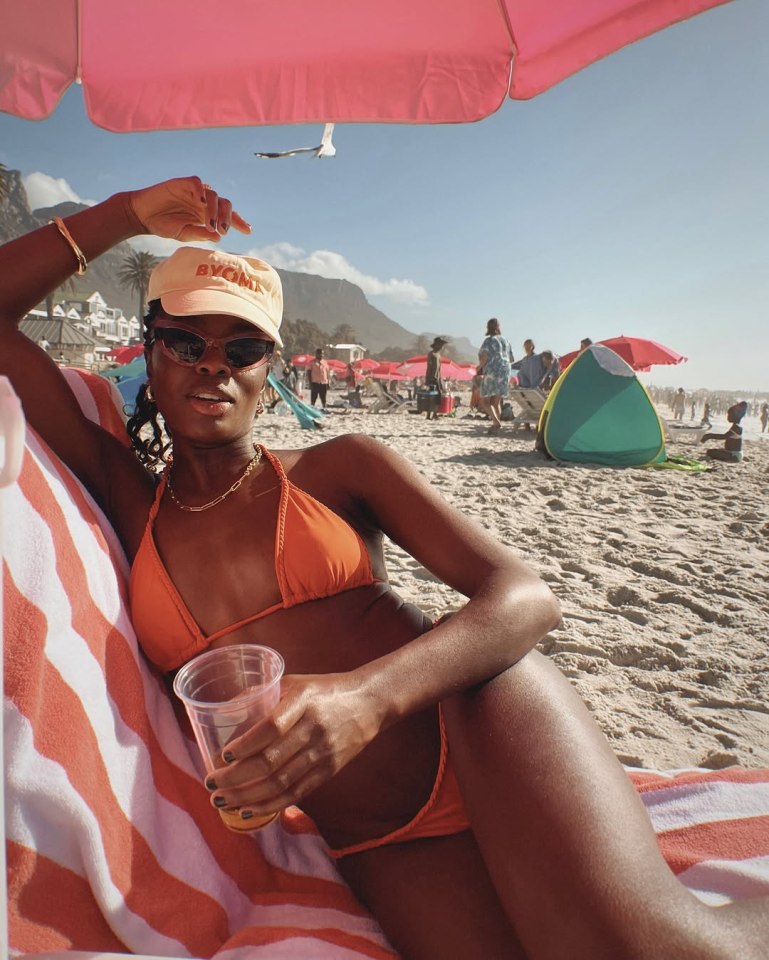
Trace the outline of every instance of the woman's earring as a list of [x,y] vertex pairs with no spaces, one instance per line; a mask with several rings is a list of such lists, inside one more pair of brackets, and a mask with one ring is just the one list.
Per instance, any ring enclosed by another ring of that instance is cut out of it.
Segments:
[[265,409],[263,401],[260,396],[255,409],[255,416],[259,416],[264,413]]

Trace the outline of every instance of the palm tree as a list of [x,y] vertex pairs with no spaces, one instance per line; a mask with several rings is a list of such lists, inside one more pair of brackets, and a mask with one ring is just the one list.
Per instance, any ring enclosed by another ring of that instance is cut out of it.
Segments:
[[118,274],[118,279],[121,284],[138,293],[139,301],[138,317],[142,318],[146,311],[146,299],[150,276],[154,268],[159,262],[158,258],[146,251],[133,251],[124,258]]

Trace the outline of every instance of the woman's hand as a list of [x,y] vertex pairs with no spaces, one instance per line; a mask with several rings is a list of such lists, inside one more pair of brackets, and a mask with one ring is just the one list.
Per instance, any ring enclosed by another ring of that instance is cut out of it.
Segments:
[[328,780],[366,747],[380,731],[384,714],[375,698],[365,691],[357,672],[320,675],[290,675],[282,680],[281,701],[273,715],[227,745],[223,756],[235,758],[206,779],[206,787],[214,793],[212,800],[214,806],[252,811],[255,817],[268,815],[298,802]]
[[231,201],[219,196],[209,185],[205,184],[196,176],[169,180],[144,189],[132,192],[128,196],[131,207],[145,233],[185,242],[194,241],[218,241],[232,227],[246,234],[251,233],[251,227],[237,212],[233,211]]

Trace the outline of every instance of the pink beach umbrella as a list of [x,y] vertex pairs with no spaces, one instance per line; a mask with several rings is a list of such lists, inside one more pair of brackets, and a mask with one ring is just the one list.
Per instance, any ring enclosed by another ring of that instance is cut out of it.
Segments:
[[[427,357],[423,355],[410,358],[397,368],[399,372],[409,379],[426,376]],[[460,380],[471,379],[473,374],[467,375],[466,368],[446,357],[441,357],[441,376],[445,379],[451,379]]]
[[353,368],[357,371],[363,371],[365,372],[373,370],[379,367],[379,361],[375,360],[372,358],[362,358],[352,363]]
[[[390,0],[386,3],[304,0],[277,3],[231,0],[222,11],[201,0],[132,0],[130,7],[116,0],[23,0],[4,18],[0,39],[0,110],[29,120],[51,115],[69,85],[81,82],[88,116],[97,125],[116,132],[310,122],[374,121],[436,123],[476,121],[495,112],[507,98],[528,99],[621,47],[725,0]],[[208,25],[226,30],[226,42],[212,43]]]
[[291,357],[291,364],[299,368],[308,368],[312,363],[314,359],[314,354],[299,354]]
[[126,364],[144,354],[144,344],[136,344],[134,345],[117,347],[109,351],[106,355],[112,360],[120,364]]
[[376,368],[366,371],[366,375],[378,380],[389,381],[404,381],[410,378],[396,371],[397,364],[392,364],[388,362],[377,366]]
[[[621,336],[599,341],[599,343],[611,349],[626,361],[637,372],[647,372],[655,365],[673,365],[688,361],[687,357],[666,346],[655,341],[643,338]],[[578,350],[560,357],[560,370],[564,369],[579,355]]]
[[376,372],[381,374],[389,372],[397,372],[404,363],[401,361],[385,361],[378,362],[376,369]]
[[449,379],[457,381],[468,381],[472,380],[476,373],[476,369],[475,365],[459,364],[451,362],[448,369],[442,365],[442,375],[445,379]]
[[406,362],[397,368],[397,372],[406,379],[412,379],[425,377],[426,371],[426,360],[412,362]]

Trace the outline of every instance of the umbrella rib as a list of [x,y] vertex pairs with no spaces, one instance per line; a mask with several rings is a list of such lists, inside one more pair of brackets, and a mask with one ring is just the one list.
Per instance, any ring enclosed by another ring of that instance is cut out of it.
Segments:
[[75,83],[82,86],[82,0],[76,0],[76,60]]

